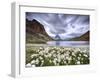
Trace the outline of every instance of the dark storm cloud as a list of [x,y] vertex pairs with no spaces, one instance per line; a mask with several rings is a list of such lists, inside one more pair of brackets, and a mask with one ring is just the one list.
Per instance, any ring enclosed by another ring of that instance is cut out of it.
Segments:
[[47,13],[34,13],[28,12],[26,13],[26,17],[28,20],[32,20],[35,19],[41,23],[42,24],[43,24],[45,29],[49,36],[50,35],[53,39],[57,33],[58,35],[59,33],[59,35],[62,39],[71,38],[77,37],[87,32],[88,30],[89,32],[89,16],[87,15],[82,15],[68,14],[61,14]]

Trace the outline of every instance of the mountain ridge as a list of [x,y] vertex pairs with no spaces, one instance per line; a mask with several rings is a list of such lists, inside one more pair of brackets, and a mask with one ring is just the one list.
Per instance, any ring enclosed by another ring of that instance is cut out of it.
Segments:
[[50,36],[49,37],[45,30],[43,25],[36,20],[34,19],[31,21],[30,22],[27,18],[26,21],[26,43],[46,43],[46,41],[53,40]]
[[79,37],[73,38],[69,40],[73,41],[89,41],[90,39],[90,31],[87,31],[87,32]]

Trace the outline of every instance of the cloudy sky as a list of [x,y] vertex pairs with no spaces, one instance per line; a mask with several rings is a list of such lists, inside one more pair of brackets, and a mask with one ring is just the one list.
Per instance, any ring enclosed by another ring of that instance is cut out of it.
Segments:
[[44,27],[48,35],[55,39],[55,36],[58,35],[59,35],[62,40],[67,39],[78,37],[87,32],[88,30],[89,32],[89,15],[82,15],[68,14],[62,14],[48,13],[35,13],[27,12],[26,14],[26,18],[29,20],[37,19],[35,20],[39,21],[43,26],[44,24]]

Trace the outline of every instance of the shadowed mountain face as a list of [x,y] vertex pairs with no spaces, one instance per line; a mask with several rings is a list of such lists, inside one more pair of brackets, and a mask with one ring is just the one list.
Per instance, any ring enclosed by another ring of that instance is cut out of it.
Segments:
[[89,41],[90,37],[89,38],[90,32],[89,31],[87,32],[79,37],[77,37],[70,40],[74,41]]
[[32,21],[28,21],[26,18],[26,32],[32,34],[38,33],[47,35],[44,28],[42,24],[41,24],[37,21],[34,19]]
[[52,40],[52,38],[48,36],[46,32],[45,31],[45,30],[42,24],[40,24],[37,20],[33,19],[34,20],[30,21],[26,19],[26,43],[44,43],[50,40]]

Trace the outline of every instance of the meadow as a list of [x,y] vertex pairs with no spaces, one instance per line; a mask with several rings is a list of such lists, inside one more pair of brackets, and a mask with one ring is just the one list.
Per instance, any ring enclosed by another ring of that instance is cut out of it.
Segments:
[[82,47],[68,47],[64,46],[66,47],[58,46],[26,46],[26,66],[40,67],[47,66],[57,66],[72,65],[79,65],[88,64],[90,63],[89,56],[90,58],[89,53],[89,48],[88,46]]

